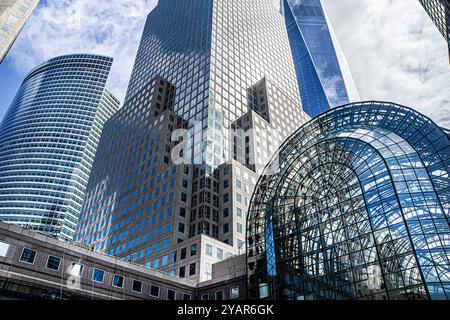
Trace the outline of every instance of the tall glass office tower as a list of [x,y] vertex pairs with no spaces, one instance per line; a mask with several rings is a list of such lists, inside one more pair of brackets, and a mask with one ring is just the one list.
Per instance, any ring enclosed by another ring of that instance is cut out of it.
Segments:
[[377,300],[408,300],[415,299],[450,300],[450,227],[448,218],[450,213],[450,142],[448,131],[439,127],[430,119],[407,107],[385,102],[365,102],[338,107],[316,118],[301,128],[285,142],[279,151],[277,161],[281,165],[278,174],[264,176],[258,183],[249,209],[247,237],[248,245],[247,257],[249,296],[255,298],[306,300],[348,300],[352,299]]
[[104,122],[118,110],[119,102],[105,87],[112,62],[112,58],[94,55],[70,55],[55,58],[37,67],[27,75],[4,118],[0,127],[0,220],[39,231],[60,239],[72,239],[78,220],[88,179],[100,137]]
[[[106,125],[89,183],[86,200],[77,233],[77,240],[93,246],[96,250],[192,279],[206,280],[211,276],[211,264],[245,250],[245,218],[249,200],[260,171],[252,159],[267,159],[278,147],[277,140],[281,141],[309,118],[302,110],[285,24],[271,0],[161,0],[148,17],[136,60],[124,106]],[[191,135],[185,140],[184,159],[189,163],[179,164],[173,163],[173,153],[179,145],[171,140],[172,132],[185,127]],[[243,138],[238,132],[256,133]]]
[[448,43],[449,53],[450,55],[450,4],[449,0],[419,0],[422,5],[437,27]]
[[285,18],[293,57],[304,111],[312,117],[327,111],[331,108],[346,104],[351,101],[360,100],[342,51],[329,21],[320,0],[281,0],[281,10]]
[[0,0],[0,63],[2,62],[11,47],[39,2],[39,0]]

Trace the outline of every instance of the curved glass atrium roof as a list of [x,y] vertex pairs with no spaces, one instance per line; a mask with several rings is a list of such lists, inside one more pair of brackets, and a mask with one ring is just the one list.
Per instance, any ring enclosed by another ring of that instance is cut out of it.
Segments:
[[301,300],[342,299],[450,299],[450,178],[450,142],[448,134],[431,120],[409,108],[389,103],[368,102],[347,105],[330,111],[309,122],[287,140],[258,183],[250,206],[247,235],[249,298],[294,299]]

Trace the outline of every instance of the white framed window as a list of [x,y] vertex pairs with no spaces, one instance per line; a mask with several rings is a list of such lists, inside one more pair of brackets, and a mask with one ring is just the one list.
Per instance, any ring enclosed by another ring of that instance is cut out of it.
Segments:
[[184,293],[183,296],[183,300],[185,300],[186,301],[191,300],[191,295],[189,294]]
[[102,270],[95,268],[93,270],[92,277],[92,281],[95,282],[99,283],[103,283],[104,281],[105,272]]
[[132,290],[133,292],[142,293],[143,287],[143,283],[142,281],[134,280],[133,279],[132,286]]
[[234,287],[230,288],[230,299],[235,299],[239,298],[239,287]]
[[28,248],[24,248],[22,251],[21,258],[20,256],[20,261],[24,263],[31,264],[33,265],[35,261],[37,254],[38,253],[34,250]]
[[125,281],[123,276],[118,275],[114,275],[113,280],[113,287],[119,288],[123,288],[124,286],[124,281]]
[[215,300],[223,300],[223,291],[216,291],[215,294]]
[[0,257],[6,257],[7,254],[10,246],[8,243],[0,242]]
[[212,246],[208,244],[206,244],[206,254],[209,256],[213,256],[213,246]]
[[53,271],[59,271],[60,266],[61,262],[61,258],[54,256],[48,256],[47,262],[46,264],[46,268]]
[[151,285],[150,290],[150,296],[154,297],[159,298],[160,292],[160,287],[155,285]]
[[74,262],[72,262],[72,264],[70,268],[69,269],[69,274],[72,276],[78,277],[82,277],[83,271],[84,271],[84,267],[82,264]]
[[168,289],[167,292],[167,300],[176,300],[176,292],[174,290]]

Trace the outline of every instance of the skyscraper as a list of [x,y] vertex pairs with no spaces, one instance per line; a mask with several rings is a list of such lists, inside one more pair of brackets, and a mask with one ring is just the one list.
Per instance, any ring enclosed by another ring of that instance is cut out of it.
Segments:
[[[106,125],[89,183],[86,199],[77,233],[76,240],[92,246],[97,250],[184,277],[206,281],[210,276],[212,263],[245,251],[245,219],[248,203],[260,172],[281,141],[309,118],[302,110],[294,68],[284,21],[270,0],[239,1],[235,0],[160,0],[156,8],[149,14],[137,56],[124,106]],[[182,154],[182,164],[174,163],[175,159]],[[184,129],[188,133],[187,138],[176,131]]]
[[419,0],[422,5],[437,27],[448,43],[449,53],[450,55],[450,0]]
[[450,228],[448,217],[450,210],[450,140],[446,132],[430,119],[407,107],[385,102],[363,102],[336,108],[316,118],[302,127],[284,143],[279,152],[280,171],[275,175],[265,176],[258,182],[249,211],[247,237],[248,244],[247,253],[249,296],[256,299],[329,300],[408,300],[415,299],[450,300],[449,246]]
[[0,0],[0,63],[2,62],[11,47],[28,20],[40,0]]
[[40,231],[60,239],[73,239],[89,176],[104,122],[118,110],[119,102],[105,87],[112,61],[109,57],[79,54],[54,58],[36,68],[27,75],[3,120],[0,127],[0,220]]
[[304,111],[312,117],[327,111],[331,108],[349,103],[351,101],[360,100],[346,61],[328,18],[323,8],[320,0],[281,0],[281,11],[284,16],[287,28],[303,106]]

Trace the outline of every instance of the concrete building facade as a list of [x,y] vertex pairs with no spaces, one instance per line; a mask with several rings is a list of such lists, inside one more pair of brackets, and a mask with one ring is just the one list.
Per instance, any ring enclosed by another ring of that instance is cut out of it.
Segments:
[[213,266],[211,280],[203,283],[175,276],[156,270],[150,270],[144,267],[115,258],[96,253],[89,249],[82,246],[56,240],[39,233],[0,222],[0,300],[7,299],[71,300],[199,300],[207,298],[213,300],[246,299],[245,255],[226,260]]

